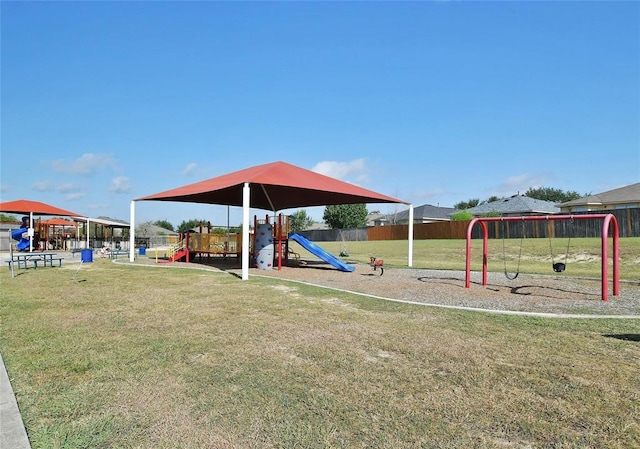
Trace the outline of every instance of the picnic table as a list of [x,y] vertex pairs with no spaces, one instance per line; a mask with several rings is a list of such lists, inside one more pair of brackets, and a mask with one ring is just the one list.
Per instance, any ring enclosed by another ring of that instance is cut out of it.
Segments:
[[129,256],[129,252],[128,250],[118,249],[113,249],[115,250],[108,251],[109,258],[113,259],[117,259],[119,255]]
[[58,266],[62,265],[63,257],[59,257],[56,253],[34,252],[29,253],[25,252],[26,253],[14,253],[11,259],[6,261],[11,269],[12,264],[16,264],[19,270],[24,264],[24,269],[28,268],[31,263],[34,268],[38,268],[38,264],[41,263],[46,267],[47,266],[53,267],[54,262],[58,262]]

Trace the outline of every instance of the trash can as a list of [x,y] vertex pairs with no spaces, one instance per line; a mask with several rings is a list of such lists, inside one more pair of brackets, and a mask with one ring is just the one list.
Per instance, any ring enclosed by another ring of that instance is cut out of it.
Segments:
[[142,256],[146,255],[146,247],[139,247],[139,255]]
[[93,261],[93,250],[89,249],[82,249],[81,252],[81,261],[84,263],[89,263]]

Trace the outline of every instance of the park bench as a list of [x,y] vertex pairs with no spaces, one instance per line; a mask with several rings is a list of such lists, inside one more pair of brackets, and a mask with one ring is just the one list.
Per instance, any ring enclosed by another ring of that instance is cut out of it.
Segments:
[[109,256],[109,258],[113,259],[117,259],[119,255],[129,255],[129,251],[128,250],[116,249],[117,250],[112,250],[108,252]]

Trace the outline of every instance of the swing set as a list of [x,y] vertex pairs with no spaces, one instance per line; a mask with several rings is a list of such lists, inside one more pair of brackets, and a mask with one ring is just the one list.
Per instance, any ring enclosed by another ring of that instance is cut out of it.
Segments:
[[[572,224],[574,220],[603,219],[601,238],[601,292],[603,301],[608,301],[608,244],[609,226],[613,225],[613,296],[619,296],[619,234],[617,220],[613,214],[585,214],[579,215],[533,216],[511,217],[491,217],[475,218],[471,220],[467,228],[466,245],[466,272],[465,287],[470,289],[471,269],[471,239],[472,231],[476,223],[480,224],[483,233],[482,286],[487,285],[488,236],[487,222],[502,222],[504,232],[504,222],[511,221],[522,221],[522,230],[520,242],[520,252],[518,258],[517,272],[512,276],[506,271],[506,260],[503,256],[505,277],[510,280],[516,279],[519,273],[520,260],[522,253],[522,246],[525,228],[525,221],[560,220],[569,220]],[[554,261],[553,250],[550,235],[549,240],[553,270],[559,273],[566,270],[570,239],[567,244],[564,263]],[[504,237],[503,231],[503,253],[505,252]]]

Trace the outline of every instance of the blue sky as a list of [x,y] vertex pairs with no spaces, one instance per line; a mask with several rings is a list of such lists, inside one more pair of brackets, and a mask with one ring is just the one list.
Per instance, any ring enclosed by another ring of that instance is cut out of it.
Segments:
[[[128,220],[130,200],[252,166],[281,160],[420,205],[429,204],[451,207],[461,201],[522,193],[531,187],[552,187],[588,195],[640,181],[640,2],[85,2],[0,2],[1,7],[1,139],[0,192],[2,200],[27,199],[47,202],[91,217],[104,216]],[[135,221],[167,220],[175,225],[195,217],[226,225],[227,207],[157,202],[138,202]],[[394,212],[398,205],[371,205],[368,209]],[[307,213],[320,222],[324,208],[308,208]],[[241,210],[231,208],[231,224],[241,223]]]

